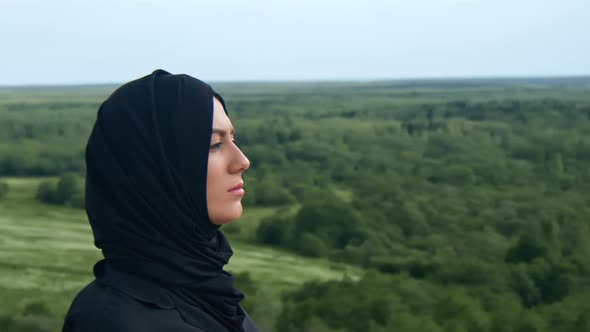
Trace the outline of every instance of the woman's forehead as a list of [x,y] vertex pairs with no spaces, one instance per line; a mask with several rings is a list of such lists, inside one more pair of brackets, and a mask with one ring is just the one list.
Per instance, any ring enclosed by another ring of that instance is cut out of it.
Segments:
[[223,136],[224,134],[223,132],[229,133],[233,133],[234,129],[231,122],[229,118],[225,112],[222,104],[215,98],[214,101],[213,124],[213,129],[212,134],[219,134]]
[[214,108],[221,108],[222,112],[223,110],[223,105],[219,100],[217,97],[213,97],[214,104]]

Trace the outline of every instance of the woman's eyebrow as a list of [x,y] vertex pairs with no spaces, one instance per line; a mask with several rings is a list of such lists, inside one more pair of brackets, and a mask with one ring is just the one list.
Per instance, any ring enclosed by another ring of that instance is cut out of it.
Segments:
[[[218,134],[222,137],[225,137],[227,135],[227,131],[222,129],[214,128],[213,127],[212,134]],[[235,131],[235,130],[233,127],[230,132],[230,135],[233,135]]]

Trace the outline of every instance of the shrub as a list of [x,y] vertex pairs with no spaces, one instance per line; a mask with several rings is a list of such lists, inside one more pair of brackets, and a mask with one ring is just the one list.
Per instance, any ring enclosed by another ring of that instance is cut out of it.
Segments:
[[257,242],[274,245],[288,245],[291,240],[290,237],[292,235],[293,221],[288,211],[289,210],[282,209],[272,215],[262,219],[256,231]]
[[60,204],[56,189],[54,183],[48,181],[44,181],[39,184],[35,198],[40,201],[45,203],[52,204]]
[[327,247],[334,248],[343,249],[348,245],[360,245],[366,238],[366,233],[363,229],[362,220],[359,214],[347,204],[338,200],[329,200],[331,201],[318,202],[305,204],[299,211],[295,218],[295,227],[294,232],[296,237],[300,237],[307,233],[312,234],[323,242]]
[[35,198],[45,203],[57,205],[68,205],[73,207],[82,208],[84,207],[84,196],[80,185],[76,177],[70,173],[61,177],[57,184],[50,181],[45,181],[39,184]]
[[5,182],[0,182],[0,198],[4,197],[8,192],[9,190],[9,185]]
[[293,203],[295,199],[292,194],[278,183],[273,182],[269,181],[264,181],[256,185],[255,194],[255,199],[256,205],[269,206],[283,205]]
[[322,240],[318,237],[312,234],[308,233],[304,233],[301,237],[299,245],[299,249],[300,253],[306,256],[313,257],[319,257],[324,256],[327,252],[326,246]]

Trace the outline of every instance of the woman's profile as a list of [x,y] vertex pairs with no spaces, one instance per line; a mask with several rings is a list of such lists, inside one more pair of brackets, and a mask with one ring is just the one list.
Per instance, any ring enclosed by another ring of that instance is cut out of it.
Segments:
[[224,100],[206,83],[187,75],[173,75],[161,69],[151,74],[121,86],[100,106],[86,149],[86,210],[97,247],[101,249],[104,256],[94,267],[95,279],[80,292],[73,301],[63,324],[63,332],[122,331],[257,331],[255,325],[240,305],[243,295],[235,288],[232,275],[222,269],[234,253],[219,227],[239,218],[242,212],[241,198],[244,194],[242,174],[251,164],[233,141],[233,127],[226,110]]

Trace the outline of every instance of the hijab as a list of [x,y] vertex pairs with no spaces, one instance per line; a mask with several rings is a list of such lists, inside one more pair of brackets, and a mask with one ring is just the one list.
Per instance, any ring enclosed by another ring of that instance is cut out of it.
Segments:
[[208,331],[241,331],[245,315],[239,303],[244,297],[233,285],[233,277],[222,269],[234,252],[218,225],[213,224],[208,216],[206,196],[207,168],[213,118],[213,100],[214,96],[225,106],[223,99],[206,83],[187,75],[173,75],[163,70],[156,70],[151,74],[120,86],[100,107],[86,149],[86,210],[93,232],[96,246],[102,250],[105,259],[100,262],[117,271],[129,273],[165,288],[184,320]]

